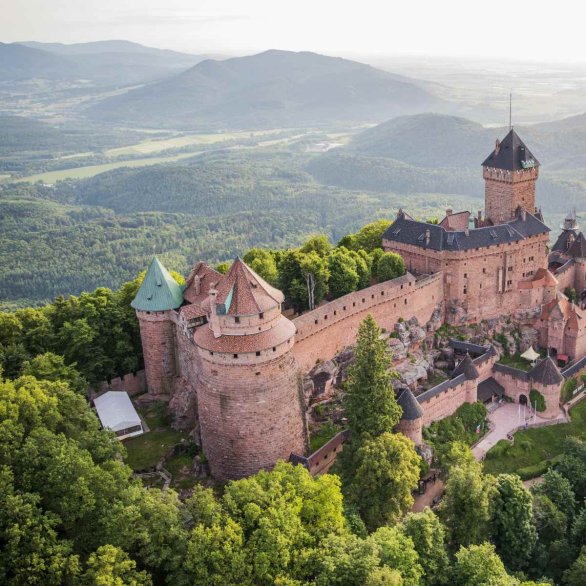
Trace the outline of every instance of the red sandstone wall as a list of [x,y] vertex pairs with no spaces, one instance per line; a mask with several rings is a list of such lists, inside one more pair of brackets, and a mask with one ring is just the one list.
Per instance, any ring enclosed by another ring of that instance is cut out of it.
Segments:
[[317,362],[330,359],[344,348],[355,343],[359,325],[368,314],[372,314],[379,325],[391,331],[400,316],[406,320],[416,316],[421,324],[425,324],[430,318],[433,311],[443,299],[443,291],[441,275],[435,275],[425,280],[417,281],[411,274],[344,296],[297,318],[293,321],[297,328],[296,342],[292,350],[303,372],[311,369]]
[[467,395],[468,389],[466,383],[469,381],[464,381],[463,383],[453,388],[448,389],[433,397],[427,401],[420,403],[424,411],[423,420],[423,426],[429,426],[432,422],[440,420],[454,413],[461,405],[467,401]]
[[556,272],[555,276],[558,281],[558,289],[561,293],[568,287],[574,287],[576,279],[576,264],[571,264],[564,270],[560,272]]
[[198,407],[203,450],[209,462],[214,476],[219,479],[235,479],[253,474],[264,468],[271,468],[278,459],[288,459],[291,453],[304,454],[306,449],[304,418],[301,402],[296,362],[290,352],[278,358],[259,365],[233,365],[215,364],[202,357],[202,367],[198,389]]
[[121,391],[125,391],[130,395],[138,394],[147,391],[145,371],[141,370],[134,374],[133,373],[129,373],[121,377],[113,379],[109,383],[106,381],[102,383],[97,390],[96,394],[100,394],[108,390]]

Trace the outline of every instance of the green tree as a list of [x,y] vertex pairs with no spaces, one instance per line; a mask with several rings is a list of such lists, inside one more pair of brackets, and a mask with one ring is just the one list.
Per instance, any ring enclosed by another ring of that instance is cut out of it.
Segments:
[[456,548],[461,545],[466,546],[483,542],[488,538],[489,528],[491,494],[493,482],[489,476],[483,476],[480,464],[475,462],[452,468],[447,482],[443,500],[440,507],[440,517],[446,526],[452,547]]
[[360,282],[360,275],[355,260],[348,250],[344,248],[336,248],[328,257],[328,268],[330,273],[329,286],[329,292],[335,298],[337,298],[357,290]]
[[556,506],[546,495],[535,493],[533,499],[533,517],[538,535],[538,540],[540,544],[547,546],[553,541],[562,539],[566,533],[568,523],[567,516],[561,511]]
[[519,583],[508,575],[502,562],[496,553],[493,545],[488,543],[484,543],[477,545],[471,545],[467,548],[463,547],[456,553],[456,558],[454,566],[454,585],[459,586],[514,586]]
[[400,573],[388,567],[384,566],[383,567],[374,569],[366,578],[365,586],[402,586],[404,583]]
[[131,559],[122,549],[109,545],[103,545],[90,555],[87,562],[87,569],[82,578],[82,584],[89,586],[152,586],[152,581],[148,574],[144,571],[140,571],[136,569],[136,562]]
[[403,258],[398,254],[391,252],[386,252],[378,259],[376,272],[378,281],[381,282],[394,279],[405,274],[405,266]]
[[412,539],[403,533],[397,527],[380,527],[375,532],[370,535],[368,539],[378,547],[380,560],[381,564],[399,572],[403,580],[404,586],[419,586],[421,583],[421,578],[423,573],[423,569],[419,562],[419,557],[414,545]]
[[328,289],[328,282],[330,275],[328,267],[327,260],[318,255],[318,253],[312,251],[303,254],[300,260],[300,264],[301,274],[305,282],[306,288],[307,304],[309,309],[313,309],[324,299]]
[[586,582],[586,546],[582,548],[579,556],[569,569],[564,572],[563,577],[563,583],[567,586],[583,586]]
[[322,234],[323,235],[315,235],[306,240],[304,244],[300,247],[300,251],[306,254],[311,252],[315,252],[319,256],[323,258],[327,257],[331,252],[333,247],[327,236]]
[[570,482],[559,473],[551,469],[543,476],[543,482],[535,486],[533,489],[534,494],[546,495],[556,507],[565,514],[569,522],[573,521],[575,510],[575,495],[572,489]]
[[355,362],[348,370],[348,378],[344,385],[343,407],[353,441],[358,441],[362,434],[367,433],[374,437],[393,430],[401,416],[401,409],[396,401],[392,384],[393,373],[390,371],[391,361],[386,342],[381,338],[382,333],[372,316],[368,315],[360,325],[357,340],[355,354]]
[[413,505],[412,491],[417,485],[419,477],[419,464],[420,458],[410,440],[401,434],[394,434],[386,432],[373,439],[364,439],[354,455],[354,473],[345,486],[345,490],[350,502],[357,507],[368,529],[373,530],[382,525],[398,522]]
[[354,236],[354,243],[355,249],[362,249],[367,252],[371,252],[377,248],[381,248],[382,244],[382,234],[391,226],[392,222],[384,219],[380,219],[363,226]]
[[246,264],[260,276],[270,284],[278,287],[279,277],[275,256],[271,251],[259,248],[252,248],[244,255],[243,259]]
[[430,586],[446,584],[448,579],[449,571],[449,560],[446,549],[445,536],[445,530],[436,514],[427,507],[421,512],[408,514],[403,522],[402,529],[403,533],[411,538],[419,558],[419,563],[422,567],[424,572],[421,581],[422,586]]
[[530,558],[537,540],[537,533],[534,525],[532,496],[517,475],[501,474],[496,479],[495,489],[492,493],[492,512],[490,522],[491,539],[495,546],[497,552],[508,569],[515,571],[525,568]]
[[23,363],[22,370],[22,374],[32,376],[40,380],[57,381],[66,382],[73,391],[80,393],[85,393],[87,389],[87,382],[81,374],[77,371],[75,363],[69,365],[65,364],[63,357],[49,352],[37,355],[30,360]]

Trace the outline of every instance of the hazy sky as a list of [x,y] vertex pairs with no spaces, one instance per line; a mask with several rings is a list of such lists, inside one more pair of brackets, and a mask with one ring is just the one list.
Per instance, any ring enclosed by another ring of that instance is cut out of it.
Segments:
[[216,52],[243,53],[275,48],[294,50],[309,50],[333,54],[403,54],[510,58],[516,60],[586,61],[583,9],[578,1],[510,0],[356,0],[0,0],[0,41],[10,42],[26,40],[72,42],[108,39],[126,39],[157,47],[193,52]]

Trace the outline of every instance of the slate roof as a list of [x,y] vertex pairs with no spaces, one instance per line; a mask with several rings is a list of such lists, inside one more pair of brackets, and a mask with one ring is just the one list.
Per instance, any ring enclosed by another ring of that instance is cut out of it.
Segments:
[[568,240],[571,235],[574,239],[577,236],[576,232],[572,230],[563,230],[558,237],[556,241],[552,247],[552,251],[561,252],[566,253],[568,249]]
[[131,303],[132,308],[142,311],[164,311],[179,308],[183,301],[183,289],[175,280],[155,256],[150,263],[143,281],[139,288],[135,297]]
[[529,372],[529,376],[533,381],[548,385],[558,384],[564,381],[563,377],[555,363],[551,357],[547,357],[541,361]]
[[217,302],[224,314],[233,315],[251,315],[268,310],[284,302],[284,294],[270,285],[250,268],[238,257],[234,262],[229,271],[217,284]]
[[449,346],[454,349],[457,350],[465,351],[470,353],[482,355],[488,352],[492,349],[492,346],[488,347],[483,346],[460,340],[454,339],[449,339]]
[[581,231],[573,243],[568,250],[568,254],[574,258],[586,258],[586,239]]
[[461,360],[452,373],[452,379],[462,374],[469,380],[477,379],[479,376],[478,370],[476,368],[469,354],[466,354],[464,358]]
[[[541,164],[529,150],[513,128],[512,128],[502,141],[497,141],[497,145],[493,151],[482,164],[483,167],[496,168],[511,171],[517,171],[533,167],[537,167]],[[522,163],[525,162],[525,167]]]
[[463,374],[454,378],[446,380],[432,388],[422,393],[416,397],[419,403],[425,402],[435,396],[443,392],[456,387],[461,384],[467,379]]
[[412,392],[409,388],[405,388],[400,391],[396,402],[401,406],[403,411],[401,419],[410,420],[414,420],[423,417],[423,410]]
[[527,381],[529,378],[529,374],[525,371],[497,362],[493,366],[493,370],[495,370],[512,376],[520,380]]
[[514,219],[502,224],[461,231],[447,230],[441,226],[411,219],[401,210],[394,222],[383,234],[383,238],[389,241],[402,243],[439,251],[450,251],[467,250],[520,241],[538,234],[548,233],[550,229],[532,213],[517,213]]
[[586,355],[584,357],[567,367],[562,371],[562,374],[565,379],[572,377],[575,373],[580,371],[586,364]]
[[478,401],[484,402],[490,399],[495,395],[502,397],[505,395],[505,391],[504,387],[497,382],[493,377],[489,377],[489,378],[479,384],[477,388],[477,397]]

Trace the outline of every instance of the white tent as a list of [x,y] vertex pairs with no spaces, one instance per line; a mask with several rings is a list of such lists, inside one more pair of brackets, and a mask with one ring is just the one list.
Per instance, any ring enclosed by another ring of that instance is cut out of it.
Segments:
[[132,403],[127,393],[120,391],[108,391],[94,400],[94,404],[99,418],[103,427],[114,431],[118,439],[124,439],[128,437],[133,437],[144,433],[141,420]]
[[521,357],[533,363],[534,362],[540,357],[540,354],[535,351],[532,346],[530,346],[527,351],[525,351],[522,355],[521,353]]

